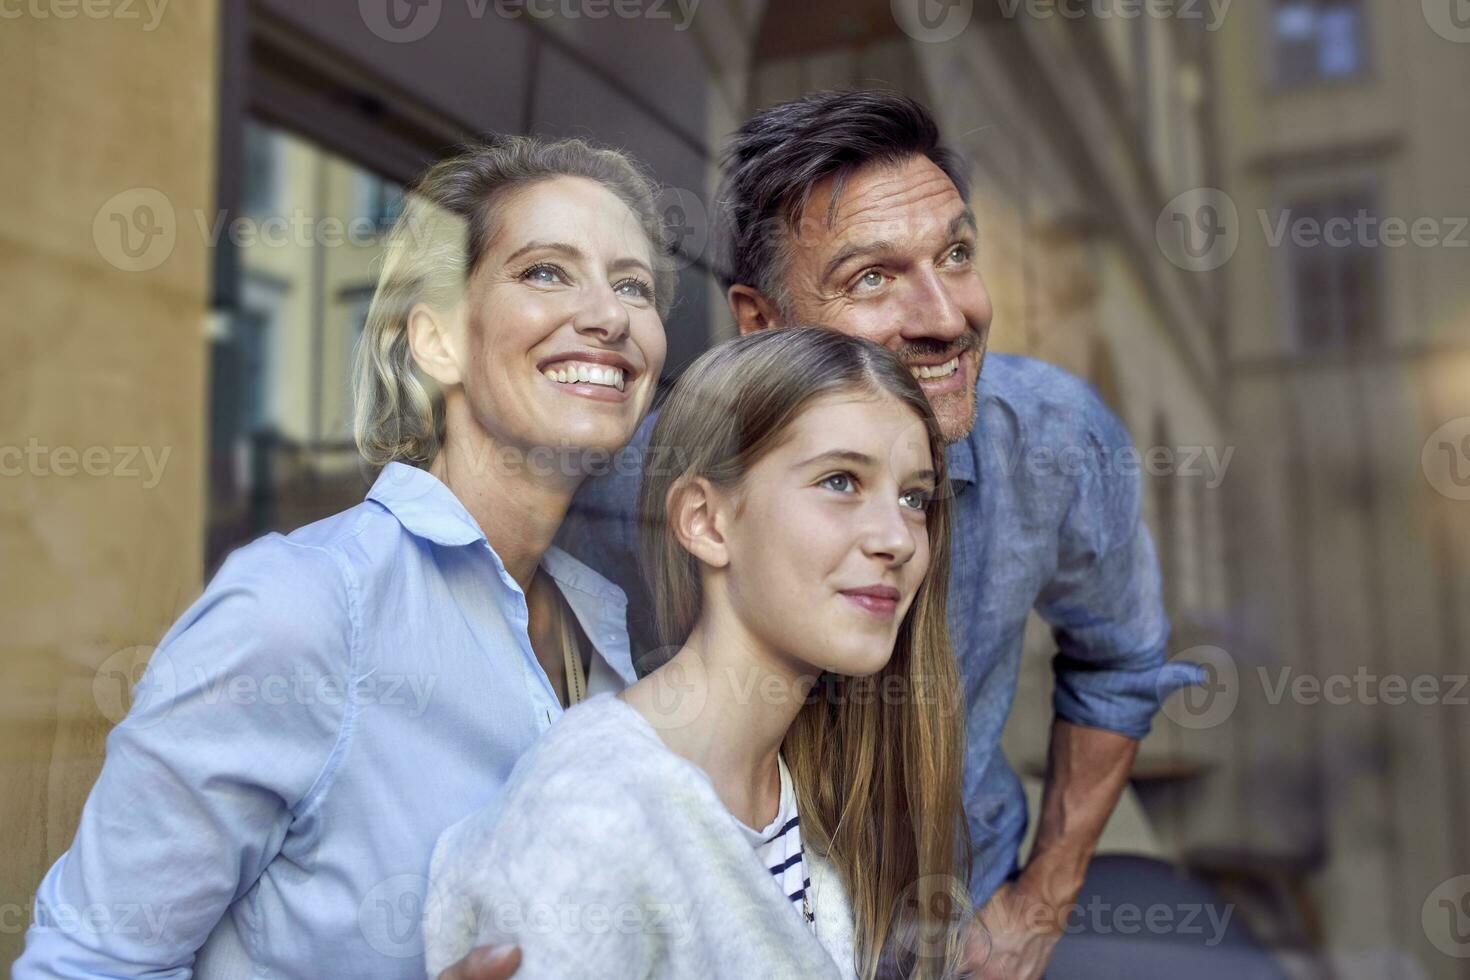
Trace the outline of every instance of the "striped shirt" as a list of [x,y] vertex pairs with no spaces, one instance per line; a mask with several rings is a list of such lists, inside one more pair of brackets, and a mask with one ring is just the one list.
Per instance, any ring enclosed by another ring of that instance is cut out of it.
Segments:
[[777,815],[771,823],[761,830],[754,829],[737,820],[737,824],[770,872],[778,886],[791,902],[796,911],[814,930],[814,921],[804,907],[807,889],[811,883],[806,871],[793,783],[784,758],[778,754],[778,764],[780,779],[780,798]]

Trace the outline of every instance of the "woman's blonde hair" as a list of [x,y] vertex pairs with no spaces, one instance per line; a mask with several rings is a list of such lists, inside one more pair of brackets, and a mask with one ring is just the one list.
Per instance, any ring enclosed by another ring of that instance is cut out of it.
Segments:
[[894,653],[882,671],[870,678],[825,675],[804,704],[782,744],[798,797],[804,840],[829,856],[849,893],[855,920],[855,966],[860,976],[944,977],[957,973],[966,923],[969,841],[961,806],[963,727],[959,683],[946,621],[950,514],[942,433],[926,397],[906,367],[881,346],[827,329],[791,327],[759,332],[716,347],[695,361],[676,384],[652,431],[639,501],[644,564],[655,601],[661,644],[682,646],[695,626],[703,601],[699,564],[673,533],[666,504],[673,487],[699,475],[717,485],[736,490],[749,470],[777,444],[805,407],[826,394],[890,394],[924,421],[939,488],[926,507],[930,568],[898,632]]
[[365,461],[376,466],[396,460],[422,465],[432,461],[443,439],[443,400],[433,383],[417,370],[408,342],[407,317],[420,301],[444,311],[456,305],[494,234],[498,211],[512,193],[544,180],[562,176],[579,177],[600,183],[627,205],[653,248],[655,308],[663,318],[673,303],[675,272],[663,249],[663,231],[656,207],[657,186],[641,166],[626,154],[577,139],[547,140],[509,135],[467,147],[430,167],[406,194],[404,208],[386,241],[382,269],[357,350],[354,371],[354,438]]

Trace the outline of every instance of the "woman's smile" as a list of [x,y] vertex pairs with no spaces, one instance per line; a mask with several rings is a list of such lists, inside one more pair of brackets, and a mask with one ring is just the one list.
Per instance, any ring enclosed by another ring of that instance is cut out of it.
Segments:
[[627,400],[627,385],[638,374],[627,360],[612,351],[571,351],[548,358],[540,362],[536,368],[543,377],[565,393],[600,401],[623,402]]

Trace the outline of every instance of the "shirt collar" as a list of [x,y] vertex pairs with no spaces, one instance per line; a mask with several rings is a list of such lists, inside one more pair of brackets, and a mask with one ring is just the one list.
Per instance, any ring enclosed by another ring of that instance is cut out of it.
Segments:
[[485,540],[483,532],[461,502],[443,482],[425,470],[395,461],[385,465],[366,497],[382,505],[412,534],[443,546],[462,546]]
[[977,467],[975,441],[977,435],[975,430],[980,424],[977,416],[975,426],[962,438],[946,446],[945,451],[947,476],[951,482],[972,484],[976,482]]
[[[479,526],[456,495],[442,481],[424,469],[394,461],[384,467],[366,497],[387,509],[409,533],[448,548],[483,542],[508,586],[520,591]],[[637,680],[632,661],[626,622],[626,597],[620,588],[559,547],[552,546],[542,555],[541,566],[558,586],[595,649],[628,685]]]

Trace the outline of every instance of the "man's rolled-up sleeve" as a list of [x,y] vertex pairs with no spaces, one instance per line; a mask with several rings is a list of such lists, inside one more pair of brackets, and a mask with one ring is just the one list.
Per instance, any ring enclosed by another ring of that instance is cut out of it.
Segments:
[[1161,595],[1159,565],[1149,532],[1140,515],[1141,479],[1137,456],[1123,424],[1093,395],[1082,436],[1086,452],[1072,457],[1084,461],[1071,472],[1076,488],[1059,530],[1055,572],[1041,591],[1035,608],[1052,627],[1058,650],[1052,665],[1055,675],[1054,710],[1059,717],[1075,724],[1106,729],[1140,740],[1149,732],[1153,715],[1168,696],[1179,688],[1206,681],[1205,668],[1189,662],[1168,662],[1167,645],[1170,628]]

